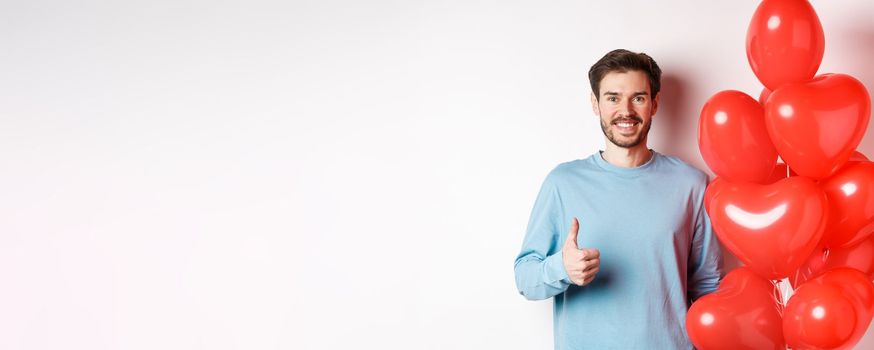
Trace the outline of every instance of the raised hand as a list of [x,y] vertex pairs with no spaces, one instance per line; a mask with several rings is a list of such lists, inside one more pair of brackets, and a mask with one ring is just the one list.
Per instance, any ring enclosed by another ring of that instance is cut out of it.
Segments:
[[577,240],[579,232],[579,223],[576,217],[574,217],[571,226],[570,230],[562,250],[562,259],[565,268],[571,281],[578,286],[583,286],[588,284],[592,281],[599,270],[600,262],[600,253],[597,249],[585,248],[578,248]]

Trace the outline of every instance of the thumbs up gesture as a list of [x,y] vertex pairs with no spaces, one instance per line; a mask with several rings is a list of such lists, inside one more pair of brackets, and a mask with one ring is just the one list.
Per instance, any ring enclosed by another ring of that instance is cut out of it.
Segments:
[[565,268],[571,281],[578,286],[583,286],[588,284],[592,281],[599,270],[600,262],[600,252],[596,249],[578,248],[577,241],[579,226],[578,218],[573,218],[570,230],[568,236],[562,249],[562,259]]

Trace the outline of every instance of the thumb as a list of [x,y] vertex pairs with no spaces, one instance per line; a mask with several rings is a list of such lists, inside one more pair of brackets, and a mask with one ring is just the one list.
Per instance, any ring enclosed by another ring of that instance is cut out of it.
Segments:
[[572,221],[571,227],[565,243],[566,246],[571,246],[576,249],[578,249],[577,240],[579,228],[579,224],[578,220],[575,216]]

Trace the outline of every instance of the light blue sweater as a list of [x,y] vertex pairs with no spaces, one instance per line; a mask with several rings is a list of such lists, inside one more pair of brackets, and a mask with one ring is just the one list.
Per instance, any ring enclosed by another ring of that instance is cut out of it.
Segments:
[[[560,164],[546,178],[534,205],[521,251],[515,262],[516,284],[521,294],[532,301],[554,297],[554,325],[555,349],[693,349],[685,330],[685,316],[691,301],[716,290],[722,274],[721,251],[703,206],[703,196],[707,181],[707,175],[676,158],[656,153],[646,164],[636,168],[620,168],[607,163],[598,152],[588,158]],[[580,221],[578,247],[600,249],[600,270],[592,282],[584,287],[572,285],[563,266],[561,248],[567,236],[573,216]]]

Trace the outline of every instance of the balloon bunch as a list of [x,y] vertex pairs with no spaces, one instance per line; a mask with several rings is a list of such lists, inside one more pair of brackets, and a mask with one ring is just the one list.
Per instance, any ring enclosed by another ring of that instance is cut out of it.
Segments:
[[[868,92],[858,80],[846,74],[817,74],[824,50],[824,34],[818,16],[807,0],[763,0],[751,19],[746,38],[746,55],[753,71],[764,87],[758,101],[741,91],[721,91],[710,98],[702,109],[699,127],[699,148],[706,163],[717,176],[707,188],[704,202],[719,240],[745,265],[728,273],[716,292],[698,299],[688,311],[686,326],[691,341],[700,349],[850,349],[864,336],[874,314],[874,164],[856,151],[869,122],[871,105]],[[785,303],[774,281],[788,279],[796,292]]]

